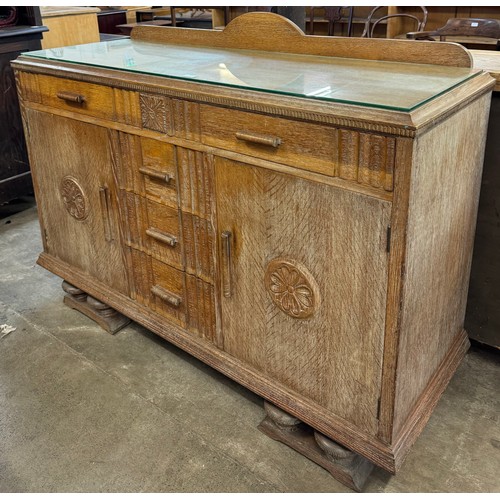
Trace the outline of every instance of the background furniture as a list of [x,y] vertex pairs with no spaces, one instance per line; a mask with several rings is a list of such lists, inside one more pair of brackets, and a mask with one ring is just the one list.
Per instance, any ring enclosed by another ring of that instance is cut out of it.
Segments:
[[[361,36],[364,37],[373,38],[375,34],[377,26],[379,25],[384,21],[388,22],[391,20],[404,18],[413,22],[416,30],[419,31],[423,30],[427,22],[428,12],[425,7],[420,7],[421,11],[417,15],[403,12],[391,12],[389,8],[387,14],[380,16],[380,10],[386,8],[378,6],[374,8],[370,13],[367,18],[363,32]],[[378,17],[375,17],[378,12]]]
[[[434,30],[445,25],[450,18],[483,18],[500,19],[500,7],[496,6],[480,6],[427,6],[428,14],[428,19],[425,30]],[[395,38],[399,36],[405,36],[406,33],[415,31],[414,24],[412,21],[403,17],[396,17],[388,20],[386,37],[391,38]],[[388,6],[388,13],[406,13],[418,15],[421,7],[392,6]]]
[[[351,36],[352,32],[352,27],[354,7],[318,7],[323,10],[323,15],[322,19],[327,22],[327,36],[334,36],[335,24],[347,18],[347,36]],[[315,24],[319,20],[314,16],[318,8],[311,6],[309,9],[309,27],[308,34],[314,35]]]
[[171,20],[161,19],[153,19],[155,20],[140,22],[141,23],[135,22],[124,24],[117,25],[116,28],[119,29],[121,33],[125,35],[130,36],[132,30],[139,26],[143,26],[147,25],[152,26],[172,26]]
[[139,9],[135,11],[135,22],[142,22],[154,20],[159,16],[165,16],[170,15],[170,7],[152,7],[150,8],[145,8]]
[[41,19],[38,7],[17,7],[17,17],[14,25],[0,27],[0,204],[4,203],[32,192],[31,177],[14,77],[10,64],[22,52],[40,49],[43,33],[47,32],[47,28],[41,25]]
[[[305,7],[306,25],[306,33],[323,36],[330,33],[336,36],[361,36],[367,18],[373,8],[372,7],[355,6],[351,7]],[[383,26],[377,27],[377,31],[385,33],[386,29],[386,21],[382,21]],[[380,15],[387,13],[387,7],[383,7]],[[340,14],[340,19],[336,13],[337,9],[341,9]],[[328,18],[335,17],[334,22]]]
[[136,22],[137,20],[137,11],[143,10],[147,8],[149,8],[145,6],[122,6],[118,7],[114,7],[120,10],[125,10],[126,12],[126,22],[129,23]]
[[97,15],[100,11],[100,8],[90,7],[40,7],[43,23],[49,28],[49,32],[44,36],[41,47],[45,49],[73,45],[96,42],[100,41],[99,30]]
[[[161,8],[163,7],[138,10],[136,14],[137,22],[148,22],[153,20],[158,21],[167,21],[169,25],[186,27],[197,27],[209,29],[215,26],[213,19],[213,13],[215,9],[220,10],[223,14],[222,26],[226,25],[228,21],[227,15],[229,11],[229,7],[189,7],[185,7],[175,6],[177,7]],[[187,26],[186,23],[192,25]]]
[[[490,76],[469,70],[470,56],[459,45],[403,41],[307,37],[286,19],[266,12],[241,15],[223,32],[139,26],[130,40],[106,43],[106,52],[70,52],[72,63],[51,60],[51,51],[18,58],[15,65],[30,142],[44,246],[39,263],[71,283],[64,286],[75,307],[109,319],[118,310],[266,398],[266,417],[259,428],[309,456],[351,487],[360,489],[373,463],[393,473],[398,470],[466,351],[468,342],[463,323],[491,84]],[[226,51],[222,60],[200,67],[196,62],[208,45]],[[143,48],[140,73],[125,56],[137,40],[154,44]],[[169,66],[159,66],[156,54],[169,43]],[[318,56],[337,56],[334,68]],[[195,82],[190,64],[198,70]],[[234,48],[248,51],[234,56]]]
[[[185,13],[181,15],[180,19],[183,27],[197,27],[207,29],[213,28],[212,15],[210,11],[211,7],[202,8],[204,9],[184,7]],[[178,9],[184,9],[181,7],[170,7],[170,18],[173,27],[177,25],[177,19]]]
[[470,337],[484,344],[500,349],[500,217],[498,207],[500,196],[500,143],[498,139],[500,135],[500,52],[492,51],[470,50],[473,57],[474,67],[487,71],[497,82],[492,96],[480,197],[469,290],[465,324]]
[[101,10],[97,15],[99,34],[121,34],[122,32],[118,26],[127,23],[127,11],[125,10],[111,9],[105,10]]
[[410,32],[406,34],[407,39],[426,40],[455,41],[470,48],[480,48],[484,45],[491,46],[490,48],[498,50],[500,35],[500,20],[494,19],[464,18],[466,19],[452,18],[447,21],[446,25],[435,30],[429,31],[423,31],[420,29],[415,32]]

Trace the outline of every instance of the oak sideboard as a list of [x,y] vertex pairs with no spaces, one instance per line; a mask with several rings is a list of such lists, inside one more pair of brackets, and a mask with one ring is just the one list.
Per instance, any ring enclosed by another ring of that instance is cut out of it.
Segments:
[[469,52],[456,44],[394,40],[372,40],[306,36],[290,21],[270,13],[249,13],[235,19],[222,31],[151,27],[136,28],[129,39],[26,53],[14,63],[38,206],[44,249],[38,264],[63,278],[68,304],[88,314],[113,333],[131,318],[263,397],[268,411],[261,430],[310,457],[351,488],[360,489],[373,464],[395,474],[470,345],[463,327],[491,90],[495,82],[485,73],[472,69]]

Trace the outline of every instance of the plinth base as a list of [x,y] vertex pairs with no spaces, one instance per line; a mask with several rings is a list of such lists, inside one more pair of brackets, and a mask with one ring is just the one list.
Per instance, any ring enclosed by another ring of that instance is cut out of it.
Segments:
[[63,280],[62,287],[66,294],[64,298],[64,303],[69,307],[82,313],[100,325],[106,331],[111,334],[114,334],[130,323],[130,319],[115,310],[104,303],[87,294],[87,293]]
[[360,492],[374,467],[372,463],[363,457],[345,448],[316,431],[309,426],[269,403],[265,402],[265,408],[267,415],[257,428],[273,439],[282,442],[329,471],[336,480],[356,491]]

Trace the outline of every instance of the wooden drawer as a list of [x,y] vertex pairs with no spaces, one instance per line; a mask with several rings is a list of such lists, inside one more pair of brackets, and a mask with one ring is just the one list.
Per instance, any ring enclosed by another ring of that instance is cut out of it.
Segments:
[[146,201],[147,206],[148,222],[144,230],[144,238],[150,250],[153,257],[163,262],[171,265],[179,269],[183,269],[182,256],[182,249],[178,209],[177,210],[150,200]]
[[150,290],[153,297],[155,311],[174,320],[185,327],[186,321],[186,314],[185,279],[184,273],[151,257],[152,280]]
[[207,145],[237,152],[329,175],[334,175],[337,158],[337,129],[331,127],[285,119],[205,105],[200,105],[200,111],[202,142]]
[[180,218],[180,211],[133,193],[124,193],[122,198],[125,220],[123,231],[124,242],[129,246],[151,255],[155,258],[184,271],[183,252],[183,245],[181,241]]
[[41,98],[41,102],[48,106],[60,109],[79,113],[99,118],[111,120],[115,118],[113,89],[109,87],[84,82],[48,76],[39,75],[38,80]]
[[194,276],[179,271],[152,258],[152,285],[150,290],[153,297],[156,312],[165,316],[187,328],[192,334],[210,341],[215,341],[216,330],[214,286]]
[[153,310],[177,324],[188,329],[190,333],[212,342],[216,342],[216,319],[214,286],[192,275],[184,273],[153,258],[145,253],[132,248],[126,248],[127,257],[131,265],[131,270],[134,284],[131,288],[131,298],[143,305]]
[[130,270],[133,277],[133,284],[130,295],[132,299],[168,318],[181,326],[186,327],[186,313],[187,307],[185,293],[185,274],[178,270],[153,258],[146,253],[133,248],[127,248],[126,252],[130,265]]
[[179,207],[178,190],[178,182],[177,169],[175,157],[175,146],[155,140],[141,137],[141,142],[142,160],[139,166],[139,171],[142,175],[144,180],[144,188],[147,197],[174,208]]

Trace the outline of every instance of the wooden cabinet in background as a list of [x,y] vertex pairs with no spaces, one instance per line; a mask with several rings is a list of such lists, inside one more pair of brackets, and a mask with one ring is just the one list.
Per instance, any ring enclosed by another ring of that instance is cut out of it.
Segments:
[[[39,263],[83,291],[130,317],[265,398],[268,415],[260,429],[306,454],[353,488],[360,489],[374,463],[393,473],[398,470],[466,351],[468,342],[463,323],[492,79],[470,68],[470,54],[458,45],[421,42],[306,37],[292,23],[274,14],[252,13],[237,17],[223,32],[147,27],[136,28],[130,38],[67,53],[63,62],[48,51],[20,57],[15,65],[30,148],[45,247]],[[275,35],[263,40],[262,31]]]
[[96,7],[81,7],[73,6],[57,7],[41,6],[41,11],[43,23],[49,28],[49,32],[44,38],[42,44],[42,48],[47,49],[96,42],[100,40],[97,14],[101,10]]
[[43,33],[47,31],[46,27],[41,25],[41,19],[38,7],[16,7],[16,15],[12,25],[0,27],[0,205],[16,198],[30,194],[33,190],[29,164],[15,83],[14,74],[10,65],[11,61],[15,59],[23,52],[40,49]]

